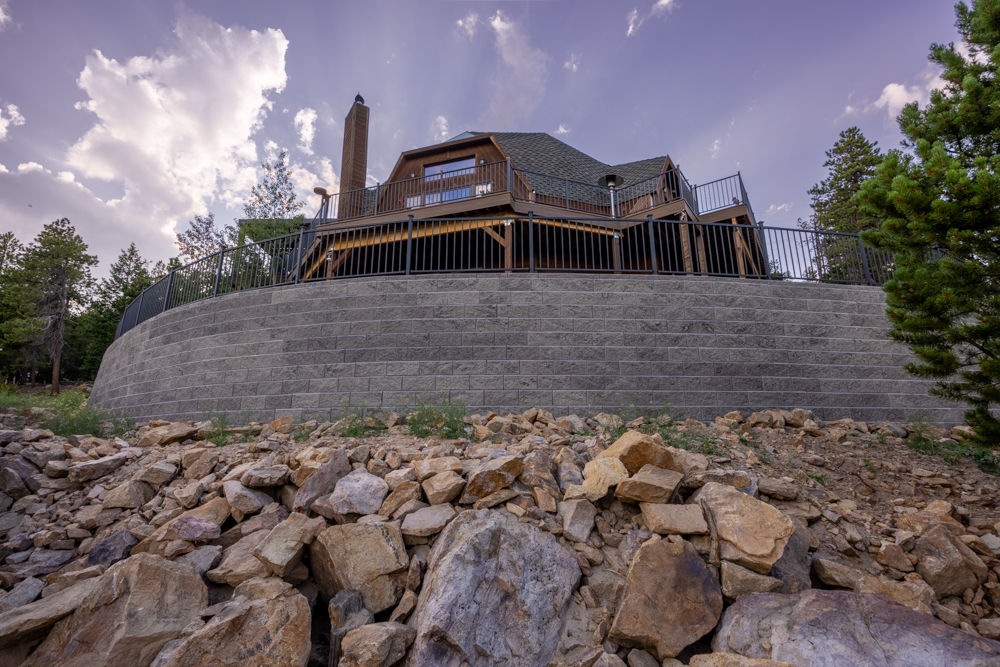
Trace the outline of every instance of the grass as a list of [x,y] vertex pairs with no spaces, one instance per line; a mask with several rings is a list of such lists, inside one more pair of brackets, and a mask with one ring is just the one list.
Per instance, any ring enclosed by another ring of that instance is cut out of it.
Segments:
[[419,437],[441,437],[451,439],[466,437],[464,418],[467,410],[464,404],[456,401],[447,401],[442,404],[434,404],[426,403],[419,406],[409,417],[409,429],[410,433]]
[[0,395],[0,407],[16,409],[23,420],[27,418],[30,410],[44,410],[38,426],[61,436],[78,435],[91,435],[99,437],[121,437],[133,429],[132,421],[128,416],[118,417],[109,411],[93,408],[86,406],[86,397],[83,392],[77,389],[66,390],[54,396],[43,393],[30,394],[17,391],[9,385],[4,385]]
[[823,475],[816,474],[810,473],[806,473],[807,476],[824,487],[826,486],[827,478]]
[[368,408],[364,406],[356,406],[348,402],[341,404],[338,418],[333,421],[340,424],[337,434],[344,437],[359,438],[373,436],[385,430],[385,426],[379,419],[383,412],[381,408]]
[[992,449],[955,441],[940,442],[934,441],[930,435],[931,429],[921,413],[910,418],[910,424],[912,431],[905,441],[909,448],[920,453],[929,455],[940,456],[947,465],[954,465],[966,457],[970,460],[983,472],[996,476],[1000,476],[1000,458]]

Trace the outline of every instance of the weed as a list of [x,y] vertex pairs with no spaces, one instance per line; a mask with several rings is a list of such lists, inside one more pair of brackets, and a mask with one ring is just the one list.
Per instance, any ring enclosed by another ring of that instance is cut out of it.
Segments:
[[409,417],[409,427],[410,433],[419,437],[429,437],[434,436],[452,439],[466,437],[464,417],[466,413],[465,405],[456,401],[446,401],[442,404],[432,404],[426,403],[419,406]]
[[869,459],[865,458],[863,460],[863,466],[869,473],[875,474],[876,470],[875,466],[871,463]]
[[304,428],[303,425],[298,425],[300,426],[296,427],[292,435],[293,439],[296,443],[300,444],[308,440],[309,436],[312,431],[307,427]]
[[215,444],[220,447],[228,445],[232,436],[229,432],[230,427],[227,414],[225,413],[210,413],[203,416],[202,421],[210,421],[210,427],[206,432],[206,440]]
[[767,464],[771,462],[771,454],[766,450],[762,448],[756,448],[756,454],[759,460],[764,463]]
[[816,482],[825,487],[826,485],[826,477],[822,475],[810,473],[806,473],[808,477],[812,479]]
[[715,445],[715,444],[706,438],[703,438],[702,443],[701,449],[702,453],[712,456],[717,456],[721,454],[721,452]]
[[60,436],[79,435],[103,436],[105,430],[104,426],[109,417],[109,412],[85,407],[74,410],[56,411],[54,415],[43,420],[39,426],[47,429]]

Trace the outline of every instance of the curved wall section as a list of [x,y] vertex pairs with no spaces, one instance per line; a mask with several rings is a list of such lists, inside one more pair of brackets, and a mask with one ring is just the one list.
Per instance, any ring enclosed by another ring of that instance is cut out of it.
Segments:
[[887,339],[884,297],[880,288],[678,276],[471,274],[372,277],[243,292],[193,303],[154,317],[118,339],[106,352],[89,404],[144,419],[196,417],[223,411],[238,419],[269,419],[289,414],[301,419],[329,419],[343,404],[400,407],[447,398],[460,400],[472,409],[521,410],[538,405],[556,412],[592,412],[618,406],[675,406],[687,416],[707,420],[736,408],[744,412],[770,407],[806,407],[826,419],[903,420],[922,410],[925,420],[961,422],[963,407],[927,396],[928,382],[909,378],[902,367],[909,352]]

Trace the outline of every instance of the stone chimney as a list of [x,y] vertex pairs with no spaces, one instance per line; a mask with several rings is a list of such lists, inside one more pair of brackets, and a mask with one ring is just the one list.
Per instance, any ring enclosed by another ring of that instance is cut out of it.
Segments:
[[367,146],[369,115],[370,109],[364,105],[364,99],[358,94],[355,101],[345,119],[343,150],[341,170],[340,193],[365,187],[367,170]]

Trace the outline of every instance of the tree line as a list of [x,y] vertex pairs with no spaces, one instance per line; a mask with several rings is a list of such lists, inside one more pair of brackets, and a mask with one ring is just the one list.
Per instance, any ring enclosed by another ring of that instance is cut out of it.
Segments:
[[26,244],[9,231],[0,233],[0,385],[49,384],[51,393],[58,393],[61,381],[87,381],[95,378],[105,351],[114,340],[117,326],[126,308],[148,287],[174,269],[224,248],[295,232],[305,219],[300,213],[303,205],[295,193],[286,152],[281,151],[273,161],[264,161],[262,181],[253,186],[243,209],[245,219],[219,229],[213,214],[193,217],[188,229],[176,235],[177,256],[155,262],[144,259],[133,242],[123,250],[109,268],[108,277],[97,280],[91,275],[99,261],[67,217],[46,224],[34,239]]

